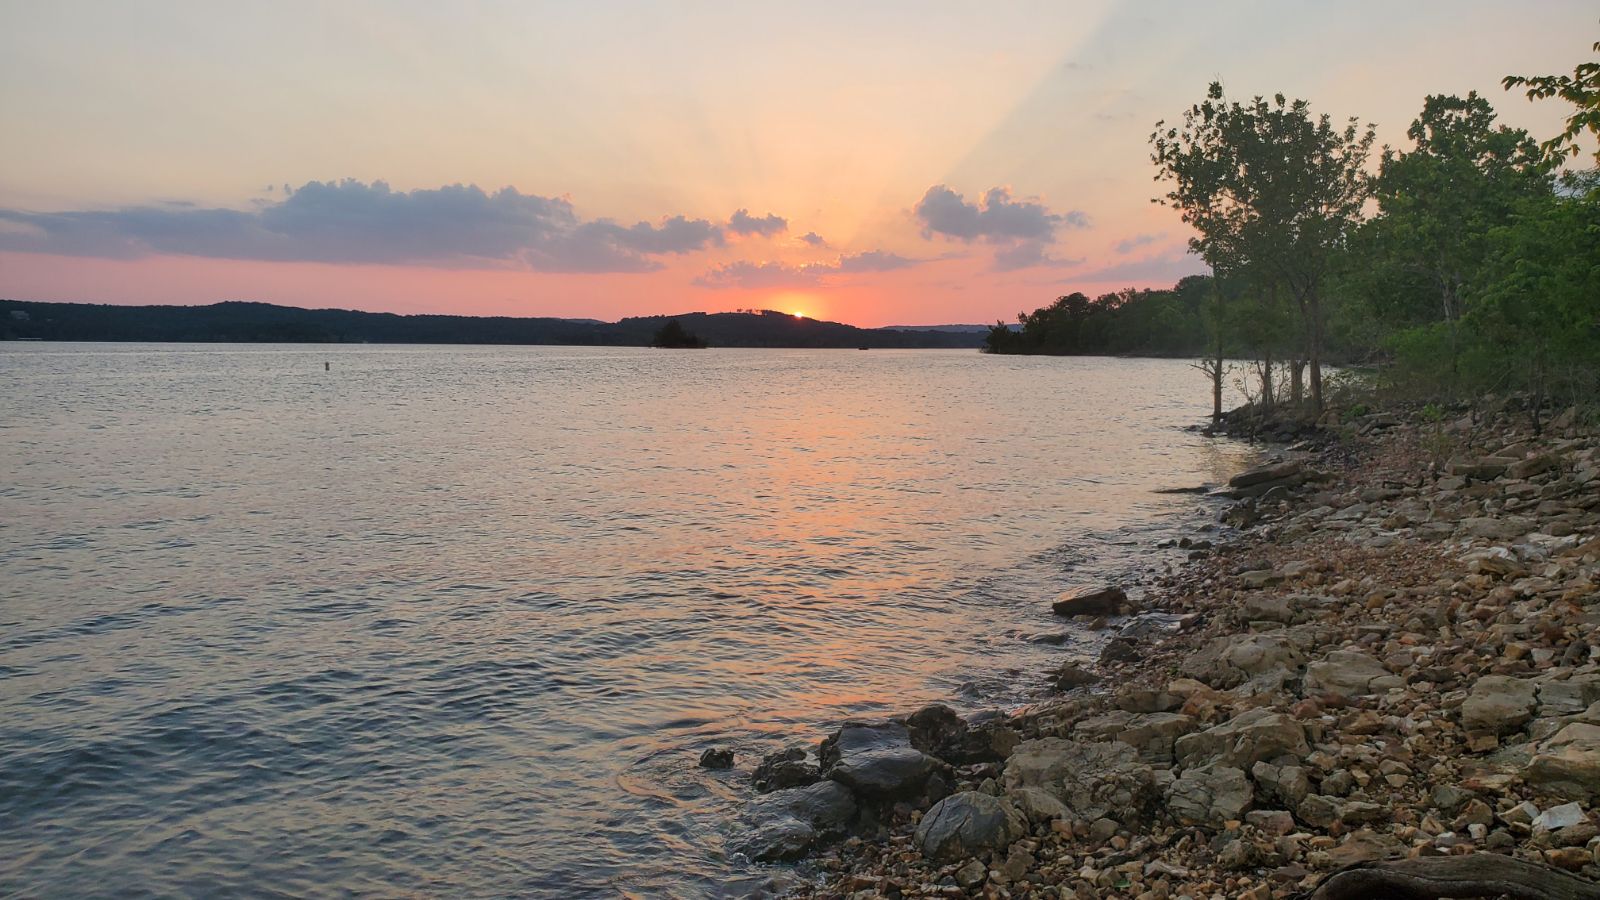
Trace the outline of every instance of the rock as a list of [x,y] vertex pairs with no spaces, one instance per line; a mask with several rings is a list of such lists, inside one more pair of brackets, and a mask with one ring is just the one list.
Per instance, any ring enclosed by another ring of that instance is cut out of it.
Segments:
[[1278,801],[1290,809],[1296,808],[1310,793],[1310,781],[1305,769],[1299,766],[1277,766],[1265,761],[1259,761],[1253,765],[1250,773],[1265,799]]
[[1228,485],[1233,488],[1249,488],[1290,479],[1301,474],[1304,467],[1298,459],[1269,463],[1249,469],[1230,478]]
[[1099,681],[1099,677],[1076,663],[1069,662],[1061,666],[1053,675],[1051,679],[1057,690],[1064,692],[1082,686],[1093,684]]
[[934,760],[911,745],[908,727],[897,722],[870,725],[857,723],[848,724],[822,743],[820,755],[823,762],[823,775],[848,787],[862,796],[875,799],[899,799],[920,793],[935,767]]
[[1041,788],[1033,787],[1019,787],[1006,792],[1013,804],[1024,816],[1030,824],[1035,825],[1057,819],[1071,819],[1072,814],[1061,801]]
[[1285,677],[1297,673],[1304,662],[1304,657],[1287,636],[1275,633],[1221,637],[1186,659],[1181,666],[1182,674],[1219,689],[1228,689],[1267,673],[1279,673]]
[[1490,481],[1500,477],[1504,474],[1507,468],[1507,462],[1486,459],[1472,462],[1462,461],[1452,462],[1448,468],[1450,474],[1461,478],[1482,481]]
[[1251,803],[1253,791],[1243,770],[1229,766],[1209,765],[1185,770],[1168,788],[1166,797],[1168,808],[1180,823],[1191,825],[1208,825],[1218,828],[1227,821],[1239,819]]
[[1469,730],[1483,730],[1498,734],[1505,734],[1516,730],[1533,717],[1536,705],[1537,685],[1531,681],[1508,676],[1490,675],[1478,678],[1461,708],[1462,725]]
[[1329,652],[1323,660],[1312,663],[1307,667],[1304,681],[1306,693],[1330,693],[1350,697],[1364,696],[1403,686],[1403,679],[1390,673],[1377,659],[1364,653],[1342,650]]
[[1472,573],[1504,578],[1518,578],[1527,574],[1527,569],[1510,550],[1503,547],[1489,547],[1472,551],[1464,555],[1461,559],[1469,568]]
[[1543,792],[1564,799],[1587,800],[1600,794],[1600,726],[1584,723],[1571,723],[1543,743],[1522,772],[1523,781]]
[[1537,456],[1511,464],[1506,469],[1506,477],[1518,480],[1524,480],[1551,470],[1558,468],[1560,464],[1560,458],[1553,454],[1542,454]]
[[934,860],[951,860],[1004,849],[1028,832],[1023,816],[1007,800],[974,791],[967,791],[952,795],[938,802],[924,815],[915,832],[916,843],[925,857]]
[[1495,540],[1511,540],[1522,536],[1533,530],[1533,520],[1518,516],[1504,516],[1500,517],[1469,517],[1461,519],[1458,525],[1458,531],[1467,536]]
[[1338,799],[1323,795],[1313,794],[1307,796],[1298,806],[1295,811],[1297,818],[1313,827],[1326,828],[1338,820]]
[[1113,586],[1079,585],[1062,592],[1052,604],[1053,613],[1064,616],[1099,616],[1120,614],[1127,608],[1128,600],[1126,593],[1120,588]]
[[765,755],[752,775],[752,784],[758,792],[767,792],[813,784],[821,780],[819,767],[808,761],[808,753],[804,747],[792,747]]
[[934,704],[916,711],[906,719],[911,745],[916,749],[951,764],[964,765],[986,762],[998,762],[1016,741],[1015,732],[999,717],[971,724],[959,717],[952,709],[942,704]]
[[1087,822],[1106,816],[1129,826],[1141,820],[1156,794],[1154,769],[1139,760],[1136,751],[1129,745],[1119,742],[1083,742],[1057,738],[1041,738],[1020,743],[1007,762],[1002,776],[1006,790],[1011,793],[1025,787],[1038,788],[1060,801],[1074,819]]
[[842,833],[856,815],[856,803],[850,792],[836,782],[826,781],[804,787],[781,790],[758,797],[748,803],[740,816],[742,827],[739,836],[731,845],[732,849],[758,861],[781,861],[796,859],[823,839]]
[[1293,816],[1289,812],[1281,810],[1253,810],[1246,813],[1245,822],[1271,836],[1281,836],[1289,834],[1297,828]]
[[1595,703],[1600,701],[1600,673],[1584,673],[1565,680],[1544,682],[1538,688],[1539,715],[1545,717],[1578,714],[1582,712]]
[[988,872],[987,866],[981,860],[973,859],[968,862],[957,870],[954,877],[959,885],[970,890],[980,885],[986,880]]
[[1531,825],[1535,831],[1554,831],[1587,822],[1588,818],[1581,805],[1575,801],[1549,808],[1542,812],[1532,820]]
[[1154,689],[1125,687],[1117,690],[1115,697],[1115,703],[1119,709],[1132,713],[1153,713],[1174,711],[1183,705],[1183,699],[1168,692]]
[[1339,801],[1336,806],[1338,819],[1347,824],[1368,824],[1386,820],[1392,818],[1393,810],[1386,806],[1368,801],[1352,800]]
[[1263,708],[1249,710],[1217,726],[1179,738],[1175,743],[1175,756],[1183,767],[1219,763],[1240,768],[1252,766],[1256,762],[1284,755],[1302,758],[1309,752],[1304,727],[1292,717]]
[[1116,739],[1128,744],[1136,749],[1143,761],[1157,765],[1167,766],[1172,763],[1174,742],[1180,737],[1196,730],[1199,724],[1193,717],[1171,713],[1149,713],[1135,715],[1127,721],[1125,726],[1115,734]]
[[698,765],[702,768],[718,770],[730,769],[734,763],[734,754],[731,749],[715,748],[708,748],[699,758]]
[[1244,601],[1240,609],[1241,617],[1244,622],[1274,622],[1284,624],[1292,624],[1297,617],[1291,605],[1290,598],[1273,594],[1256,593],[1248,596]]
[[1257,590],[1277,584],[1283,581],[1283,577],[1272,570],[1254,570],[1240,573],[1238,577],[1243,586],[1250,589]]

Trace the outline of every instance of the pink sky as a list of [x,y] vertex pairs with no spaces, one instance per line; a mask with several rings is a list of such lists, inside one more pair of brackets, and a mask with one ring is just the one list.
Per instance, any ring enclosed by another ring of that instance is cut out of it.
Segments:
[[1501,75],[1571,70],[1600,30],[1588,3],[1548,2],[1537,17],[1490,1],[1411,5],[1240,0],[1211,5],[1160,2],[835,4],[557,5],[395,2],[214,4],[177,0],[90,8],[71,4],[10,5],[0,22],[0,296],[16,299],[195,304],[230,299],[401,312],[598,317],[760,307],[865,325],[994,322],[1076,289],[1094,294],[1131,286],[1165,286],[1197,266],[1175,213],[1156,206],[1146,139],[1157,119],[1175,117],[1219,77],[1234,95],[1285,91],[1336,117],[1361,116],[1397,145],[1426,93],[1484,93],[1507,121],[1546,137],[1559,126],[1559,104],[1533,104],[1498,88]]

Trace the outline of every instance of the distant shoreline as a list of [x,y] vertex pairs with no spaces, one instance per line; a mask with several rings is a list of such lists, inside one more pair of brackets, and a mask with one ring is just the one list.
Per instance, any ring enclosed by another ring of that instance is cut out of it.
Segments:
[[516,345],[645,347],[664,324],[675,321],[713,347],[852,349],[978,349],[987,331],[975,326],[864,328],[773,311],[686,314],[627,318],[611,323],[589,319],[408,315],[333,309],[309,309],[262,303],[228,301],[204,306],[138,306],[0,300],[0,340],[84,341],[88,342],[390,344]]

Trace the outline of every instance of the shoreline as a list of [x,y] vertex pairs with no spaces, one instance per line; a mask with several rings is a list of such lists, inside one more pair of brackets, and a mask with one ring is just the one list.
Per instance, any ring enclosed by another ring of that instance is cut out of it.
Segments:
[[1097,665],[1064,664],[1055,674],[1057,694],[1009,714],[981,714],[965,720],[938,704],[883,722],[846,723],[813,750],[802,746],[768,756],[756,773],[758,791],[733,828],[729,847],[761,861],[802,860],[773,883],[791,897],[868,899],[881,897],[1274,898],[1305,896],[1345,867],[1442,866],[1523,859],[1532,878],[1600,878],[1600,534],[1600,442],[1565,415],[1537,438],[1505,412],[1486,421],[1424,422],[1386,413],[1357,418],[1341,440],[1308,440],[1232,481],[1236,500],[1218,517],[1233,528],[1190,542],[1190,561],[1150,580],[1134,611],[1117,590],[1085,591],[1059,607],[1107,636]]

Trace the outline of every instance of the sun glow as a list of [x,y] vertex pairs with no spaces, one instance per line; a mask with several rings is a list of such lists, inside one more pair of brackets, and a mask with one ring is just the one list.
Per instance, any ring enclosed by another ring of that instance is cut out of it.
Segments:
[[804,312],[796,310],[791,314],[797,319],[803,319],[807,317]]

